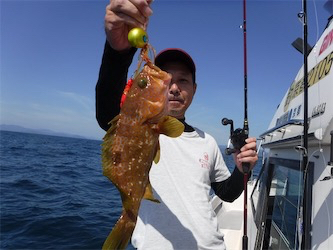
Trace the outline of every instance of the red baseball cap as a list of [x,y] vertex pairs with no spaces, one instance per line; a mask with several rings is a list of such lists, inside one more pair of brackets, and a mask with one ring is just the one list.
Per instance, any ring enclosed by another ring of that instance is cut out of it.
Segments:
[[183,63],[188,67],[192,74],[193,79],[193,83],[195,83],[195,77],[196,69],[195,64],[193,60],[189,54],[183,50],[178,48],[169,48],[164,50],[163,50],[156,56],[155,61],[155,65],[159,67],[160,67],[165,63],[171,61],[178,61]]

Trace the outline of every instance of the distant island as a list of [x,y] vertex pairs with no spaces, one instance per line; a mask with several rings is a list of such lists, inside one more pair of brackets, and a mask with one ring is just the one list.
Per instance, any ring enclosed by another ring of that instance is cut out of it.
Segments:
[[72,134],[67,133],[57,132],[47,129],[36,129],[26,128],[21,126],[15,125],[11,125],[1,124],[0,126],[0,130],[3,131],[19,132],[24,133],[40,134],[45,135],[50,135],[54,136],[67,137],[83,139],[90,139],[83,136]]

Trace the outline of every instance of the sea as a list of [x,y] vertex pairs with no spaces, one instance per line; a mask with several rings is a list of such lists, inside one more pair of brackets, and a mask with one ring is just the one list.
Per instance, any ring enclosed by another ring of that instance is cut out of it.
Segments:
[[[119,193],[110,181],[102,174],[101,159],[101,141],[97,140],[83,139],[4,131],[0,131],[0,245],[0,249],[100,249],[119,216],[121,212],[121,202]],[[224,159],[232,172],[234,167],[232,157],[224,155]],[[258,175],[260,168],[260,160],[254,170],[254,176]],[[134,249],[130,244],[128,249]]]

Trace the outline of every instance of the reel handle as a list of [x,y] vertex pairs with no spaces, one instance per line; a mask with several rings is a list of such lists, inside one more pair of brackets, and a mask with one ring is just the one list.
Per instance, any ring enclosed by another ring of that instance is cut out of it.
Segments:
[[227,118],[223,118],[221,122],[224,126],[227,125],[231,124],[232,126],[233,124],[233,120],[231,120]]
[[[236,128],[238,129],[234,130],[233,125],[233,120],[227,118],[223,118],[222,121],[221,121],[224,126],[230,125],[230,140],[233,145],[234,150],[240,150],[246,143],[245,141],[248,137],[248,129],[246,128],[240,129],[242,128]],[[236,151],[234,151],[228,150],[230,151],[229,154],[230,154]],[[228,147],[230,150],[229,146],[229,142],[228,145]]]
[[234,130],[233,124],[233,120],[227,118],[223,118],[221,122],[223,126],[224,125],[225,126],[230,125],[230,134],[231,136]]

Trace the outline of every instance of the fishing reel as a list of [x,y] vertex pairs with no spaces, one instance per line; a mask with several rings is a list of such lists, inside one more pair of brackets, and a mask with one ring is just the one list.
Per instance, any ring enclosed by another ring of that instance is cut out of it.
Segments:
[[[230,125],[230,136],[229,138],[227,147],[225,151],[226,154],[229,155],[236,152],[236,151],[241,149],[246,143],[245,141],[248,137],[248,129],[245,128],[245,129],[238,128],[234,130],[233,122],[234,121],[226,118],[223,118],[222,121],[222,125],[227,126],[225,125]],[[234,145],[233,146],[233,148],[230,147],[230,144]]]
[[[245,141],[248,137],[248,125],[247,120],[244,120],[244,125],[243,129],[239,128],[238,128],[234,130],[233,122],[234,121],[226,118],[223,118],[221,122],[225,126],[230,125],[230,136],[228,142],[227,147],[225,150],[225,154],[230,155],[236,152],[242,148],[246,143]],[[246,174],[249,170],[249,164],[247,163],[243,163],[243,170]],[[231,145],[232,143],[233,147],[231,149]]]

